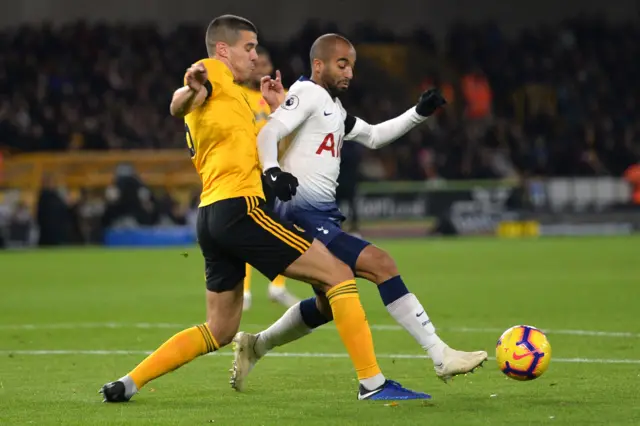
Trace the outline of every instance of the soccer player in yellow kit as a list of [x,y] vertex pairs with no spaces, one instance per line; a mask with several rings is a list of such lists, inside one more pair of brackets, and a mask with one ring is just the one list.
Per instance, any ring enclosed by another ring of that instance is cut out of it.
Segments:
[[[256,52],[258,55],[254,69],[248,82],[243,85],[243,87],[251,108],[254,114],[258,131],[264,126],[271,111],[268,103],[263,97],[260,89],[261,79],[263,76],[272,75],[274,68],[268,51],[263,46],[256,46]],[[301,301],[296,297],[286,288],[286,281],[284,275],[280,275],[268,284],[268,295],[269,299],[286,307],[290,307]],[[252,279],[252,267],[247,263],[244,284],[244,298],[243,311],[250,309],[252,301],[251,285]],[[268,185],[262,185],[267,199],[267,205],[271,207],[274,199]]]
[[[325,246],[306,231],[278,217],[265,203],[256,139],[257,133],[255,118],[240,84],[248,80],[256,62],[257,29],[249,20],[233,15],[222,15],[210,23],[205,37],[208,57],[188,67],[183,85],[174,92],[170,107],[171,116],[184,118],[187,147],[203,186],[196,227],[198,243],[203,254],[206,279],[206,321],[173,335],[125,376],[104,385],[100,390],[105,402],[126,403],[146,384],[208,353],[216,351],[230,343],[238,331],[242,316],[244,267],[248,262],[271,280],[280,275],[307,282],[326,295],[337,330],[351,360],[359,381],[358,399],[430,399],[429,395],[402,388],[397,382],[385,378],[377,364],[371,332],[359,296],[354,276],[350,268],[331,254]],[[276,110],[284,98],[283,89],[278,79],[271,82],[265,77],[262,87],[272,87],[268,100],[271,110]],[[270,180],[281,187],[295,188],[297,181],[290,175],[283,173]],[[235,390],[242,390],[242,383],[231,381]]]

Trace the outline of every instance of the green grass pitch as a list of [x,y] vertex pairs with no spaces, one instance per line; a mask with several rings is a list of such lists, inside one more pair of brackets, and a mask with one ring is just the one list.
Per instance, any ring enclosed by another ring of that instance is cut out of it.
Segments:
[[[522,383],[507,378],[499,371],[493,358],[478,372],[445,385],[435,378],[430,362],[410,336],[396,327],[371,283],[358,283],[383,372],[408,387],[433,394],[430,402],[401,402],[397,405],[356,400],[357,381],[334,326],[328,326],[262,360],[250,376],[247,393],[237,394],[229,388],[230,349],[202,358],[148,385],[129,404],[103,404],[97,392],[101,385],[124,374],[174,332],[204,320],[204,291],[202,261],[197,248],[188,248],[189,257],[183,257],[180,249],[144,250],[70,249],[0,253],[0,424],[105,425],[373,425],[611,425],[640,425],[640,238],[567,238],[528,240],[471,239],[447,240],[391,240],[378,242],[396,258],[406,283],[422,302],[442,336],[451,346],[468,350],[484,349],[493,355],[497,338],[507,327],[523,323],[546,329],[554,351],[549,371],[539,379]],[[254,306],[244,317],[241,329],[255,332],[275,321],[284,310],[266,299],[266,281],[256,273],[253,286]],[[312,293],[304,284],[289,281],[289,287],[301,297]]]

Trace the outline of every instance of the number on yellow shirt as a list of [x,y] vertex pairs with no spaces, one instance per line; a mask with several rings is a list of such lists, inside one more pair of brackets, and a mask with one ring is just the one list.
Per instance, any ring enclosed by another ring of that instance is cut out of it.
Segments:
[[191,158],[194,158],[196,154],[195,147],[192,136],[190,132],[190,130],[187,124],[185,122],[185,129],[186,135],[187,145]]

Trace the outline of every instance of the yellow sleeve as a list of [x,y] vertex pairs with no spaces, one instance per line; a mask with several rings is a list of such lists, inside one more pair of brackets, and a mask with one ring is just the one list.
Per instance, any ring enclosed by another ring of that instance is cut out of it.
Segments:
[[[209,97],[212,97],[216,95],[216,91],[220,91],[220,87],[215,82],[215,78],[214,71],[209,58],[205,58],[198,61],[193,64],[194,65],[200,63],[204,65],[208,75],[208,79],[212,86],[212,91]],[[183,80],[183,85],[187,86],[186,85],[186,71]]]

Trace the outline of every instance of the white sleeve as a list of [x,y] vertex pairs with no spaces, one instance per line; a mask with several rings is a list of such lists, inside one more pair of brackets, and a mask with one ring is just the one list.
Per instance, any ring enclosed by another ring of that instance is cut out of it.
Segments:
[[313,113],[314,107],[317,103],[313,101],[313,88],[306,85],[294,85],[282,104],[270,116],[268,121],[259,133],[257,139],[258,151],[260,162],[264,171],[274,167],[280,167],[278,161],[278,143],[297,128]]
[[278,142],[291,133],[285,126],[284,124],[277,120],[270,119],[262,128],[258,135],[257,140],[258,153],[263,172],[274,167],[280,167],[278,161]]
[[377,149],[386,146],[399,138],[405,134],[410,130],[427,119],[416,112],[415,107],[413,107],[404,113],[394,118],[379,124],[372,125],[359,118],[355,118],[355,123],[349,133],[345,136],[345,140],[351,140],[373,149]]
[[270,119],[276,120],[283,124],[291,133],[306,120],[310,116],[317,107],[316,93],[312,84],[299,83],[293,85],[290,91],[287,95],[284,102],[270,115]]

